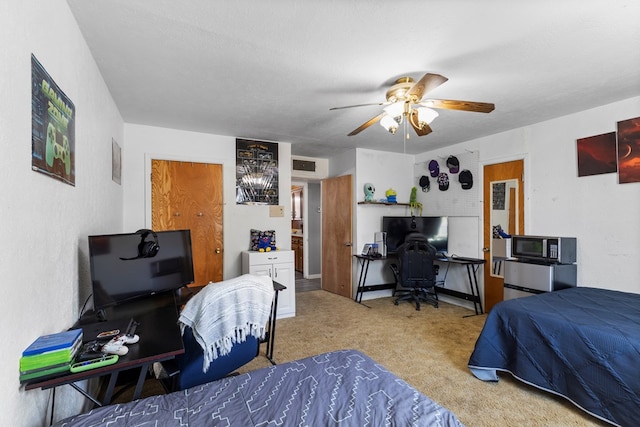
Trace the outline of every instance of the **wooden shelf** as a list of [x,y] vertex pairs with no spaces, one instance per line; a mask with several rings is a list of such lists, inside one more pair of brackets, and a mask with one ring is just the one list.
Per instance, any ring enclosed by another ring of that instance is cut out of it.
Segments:
[[372,202],[366,201],[361,201],[357,203],[360,204],[375,205],[398,206],[410,206],[410,204],[408,203],[396,203],[382,202],[370,201]]

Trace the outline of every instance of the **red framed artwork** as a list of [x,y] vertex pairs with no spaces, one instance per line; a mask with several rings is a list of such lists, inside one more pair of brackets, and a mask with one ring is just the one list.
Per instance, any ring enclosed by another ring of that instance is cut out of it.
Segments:
[[618,178],[620,184],[625,183],[640,182],[640,117],[617,122],[618,144]]
[[577,143],[578,177],[593,175],[611,173],[616,172],[617,168],[616,157],[616,133],[613,132],[579,139],[578,138]]

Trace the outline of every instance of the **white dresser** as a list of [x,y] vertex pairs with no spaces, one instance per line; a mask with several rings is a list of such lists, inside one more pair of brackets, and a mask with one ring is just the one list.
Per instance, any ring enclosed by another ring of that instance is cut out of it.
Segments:
[[265,275],[271,277],[275,281],[285,286],[287,288],[279,292],[277,318],[295,317],[295,268],[294,251],[290,250],[279,250],[268,252],[244,251],[242,254],[242,273],[246,274]]

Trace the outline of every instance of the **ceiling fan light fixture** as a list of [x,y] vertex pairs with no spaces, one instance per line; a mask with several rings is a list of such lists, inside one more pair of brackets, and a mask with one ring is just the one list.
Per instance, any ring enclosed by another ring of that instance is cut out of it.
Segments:
[[396,102],[391,104],[383,109],[386,115],[392,117],[399,125],[402,121],[404,110],[404,102]]
[[398,128],[398,123],[395,118],[390,116],[391,115],[385,115],[379,122],[381,126],[391,134],[395,134]]
[[386,106],[381,112],[348,134],[348,136],[353,136],[379,122],[384,129],[393,134],[397,132],[398,126],[404,122],[404,130],[410,125],[418,136],[424,136],[433,132],[429,124],[440,114],[432,108],[439,109],[454,110],[485,113],[490,113],[495,109],[495,105],[491,103],[444,99],[422,99],[425,94],[437,88],[449,79],[439,74],[425,73],[416,83],[412,77],[403,77],[397,80],[386,93],[386,102],[372,103],[330,108],[331,110],[372,105]]
[[439,116],[438,112],[432,109],[424,107],[419,107],[421,108],[417,108],[418,118],[419,123],[423,123],[430,124],[433,120]]

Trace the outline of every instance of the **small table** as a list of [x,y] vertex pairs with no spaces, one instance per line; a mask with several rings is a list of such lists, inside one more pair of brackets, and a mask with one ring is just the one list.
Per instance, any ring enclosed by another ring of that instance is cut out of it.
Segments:
[[[25,383],[25,390],[38,388],[48,389],[67,384],[71,386],[98,406],[110,405],[119,372],[138,368],[140,369],[133,397],[133,401],[140,397],[149,367],[154,363],[171,359],[184,352],[183,342],[178,322],[178,310],[173,293],[157,295],[128,303],[108,310],[108,321],[99,322],[93,313],[87,313],[72,328],[83,328],[83,339],[90,342],[102,331],[120,329],[123,333],[132,317],[139,324],[135,332],[140,338],[139,343],[128,345],[129,351],[114,364],[77,373],[68,372],[60,376],[47,379],[36,379]],[[102,376],[110,376],[109,381],[102,401],[76,384],[81,381]]]

